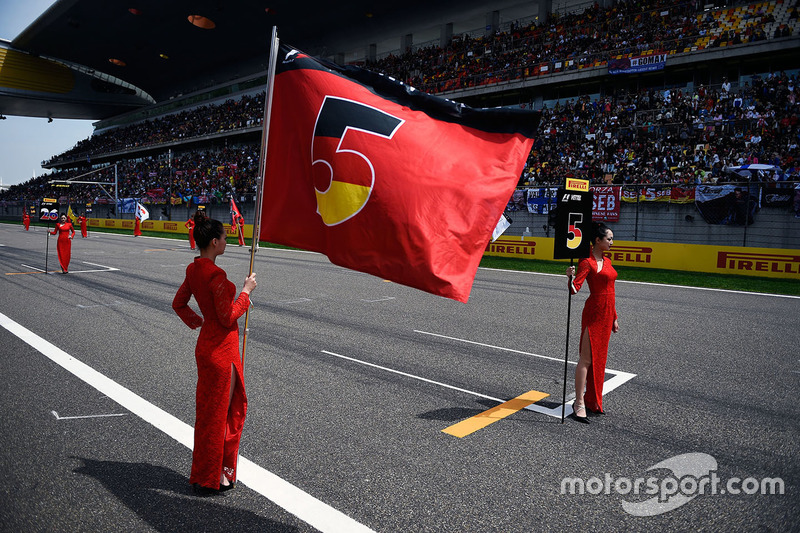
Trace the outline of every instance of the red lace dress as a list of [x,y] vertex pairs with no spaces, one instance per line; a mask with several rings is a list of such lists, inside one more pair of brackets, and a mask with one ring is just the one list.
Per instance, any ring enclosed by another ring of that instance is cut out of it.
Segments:
[[[247,400],[244,386],[242,362],[239,349],[239,330],[237,320],[247,309],[250,303],[249,296],[242,291],[237,298],[235,285],[228,280],[225,272],[210,259],[198,257],[186,268],[186,278],[174,297],[173,308],[180,318],[192,329],[202,325],[195,350],[198,375],[196,394],[196,413],[193,455],[190,482],[215,489],[219,488],[220,475],[223,470],[231,483],[235,481],[239,445],[247,407]],[[238,378],[229,408],[228,404],[232,366]],[[193,294],[203,317],[195,313],[187,304]]]
[[581,322],[581,343],[588,341],[591,347],[592,363],[588,370],[586,389],[584,399],[587,409],[598,412],[602,410],[602,394],[609,341],[614,321],[618,319],[615,304],[615,281],[618,275],[609,258],[604,258],[602,269],[598,273],[596,260],[591,256],[580,261],[573,282],[575,289],[572,293],[578,293],[585,280],[589,283],[590,295],[585,302]]
[[58,258],[62,271],[67,272],[71,258],[71,238],[75,233],[72,223],[68,221],[62,224],[57,222],[54,228],[50,233],[52,235],[58,234],[57,247]]

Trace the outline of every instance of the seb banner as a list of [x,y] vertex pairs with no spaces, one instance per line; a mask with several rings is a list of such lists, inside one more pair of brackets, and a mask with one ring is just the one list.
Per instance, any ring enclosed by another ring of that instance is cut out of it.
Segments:
[[[800,280],[800,250],[702,245],[632,241],[615,241],[614,247],[605,255],[611,258],[615,266],[625,266],[694,272],[702,272]],[[536,237],[501,237],[487,247],[485,255],[531,259],[548,260],[554,256],[554,238]]]
[[591,191],[593,199],[592,218],[597,221],[619,222],[620,212],[621,187],[591,187]]
[[559,189],[556,213],[555,238],[553,259],[569,259],[589,257],[590,252],[590,241],[592,217],[592,194],[587,180],[568,179],[565,188]]

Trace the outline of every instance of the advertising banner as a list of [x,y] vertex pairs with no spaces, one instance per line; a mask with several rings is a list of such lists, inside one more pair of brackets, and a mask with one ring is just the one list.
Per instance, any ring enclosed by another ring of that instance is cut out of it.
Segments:
[[601,221],[618,222],[620,217],[620,211],[621,187],[592,187],[591,189],[593,200],[592,218],[596,221]]
[[644,56],[637,56],[629,58],[613,59],[608,61],[608,74],[625,74],[646,72],[665,69],[667,54],[652,54]]
[[[659,243],[635,241],[616,241],[607,255],[615,265],[692,272],[700,272],[774,278],[795,279],[800,280],[800,249],[780,249],[670,243]],[[485,255],[492,256],[547,260],[553,257],[554,238],[541,237],[502,237],[487,247]]]

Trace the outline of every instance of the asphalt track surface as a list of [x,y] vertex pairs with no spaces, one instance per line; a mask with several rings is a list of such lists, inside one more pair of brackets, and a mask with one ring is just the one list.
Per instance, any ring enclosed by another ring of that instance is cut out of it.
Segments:
[[[241,449],[239,486],[222,497],[194,497],[188,483],[196,372],[193,356],[196,335],[171,311],[171,301],[194,254],[183,241],[98,233],[74,241],[70,274],[43,274],[47,241],[43,229],[0,224],[0,357],[2,361],[2,464],[5,479],[0,489],[0,531],[243,531],[514,532],[578,530],[637,531],[791,531],[800,524],[798,410],[800,302],[797,298],[618,282],[616,296],[622,330],[611,339],[608,380],[618,379],[603,401],[609,414],[586,425],[560,418],[567,309],[565,279],[559,276],[480,269],[467,305],[331,265],[323,255],[261,248],[255,256],[259,285],[254,293],[245,363],[249,408]],[[710,457],[722,490],[731,479],[750,493],[765,478],[782,480],[784,494],[703,493],[677,468],[650,468],[690,453]],[[551,395],[460,439],[442,430],[532,390]],[[230,245],[218,263],[239,287],[249,271],[249,249]],[[665,491],[659,508],[652,494],[634,494],[624,482],[654,478]],[[576,361],[581,308],[585,293],[572,298],[570,360]],[[563,479],[584,479],[584,494],[562,494]],[[48,268],[58,272],[54,237],[50,237]],[[668,497],[675,481],[685,482],[683,500]],[[644,504],[645,516],[634,516],[624,505]]]

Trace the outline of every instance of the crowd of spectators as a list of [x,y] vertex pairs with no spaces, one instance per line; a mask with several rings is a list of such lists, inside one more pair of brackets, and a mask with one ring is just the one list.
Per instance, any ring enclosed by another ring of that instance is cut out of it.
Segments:
[[[63,194],[76,204],[89,203],[113,203],[111,196],[115,195],[121,198],[135,198],[147,203],[186,205],[227,203],[230,198],[252,200],[259,163],[259,146],[252,143],[219,150],[189,151],[177,155],[171,162],[165,157],[149,157],[119,162],[116,169],[110,165],[89,176],[82,176],[83,171],[61,171],[37,177],[21,185],[12,186],[2,197],[31,204],[54,193],[50,180],[67,180],[101,182],[103,186],[91,184],[71,184],[69,188],[55,194]],[[115,173],[118,180],[118,191],[114,187]]]
[[[544,108],[537,138],[519,184],[525,186],[558,184],[571,175],[599,183],[706,183],[718,180],[724,167],[752,163],[769,163],[782,167],[782,179],[798,179],[798,121],[797,76],[780,72],[710,87],[644,90],[637,93],[617,93],[558,102]],[[77,202],[103,201],[109,194],[168,202],[202,199],[208,202],[224,202],[232,195],[252,195],[255,190],[259,145],[245,143],[233,149],[177,151],[171,163],[164,156],[142,158],[132,154],[118,165],[119,191],[92,185],[72,185],[69,194]],[[596,35],[583,30],[600,31],[604,41],[618,39],[633,51],[667,41],[676,26],[679,33],[687,30],[686,24],[712,24],[705,15],[695,17],[696,3],[669,7],[665,15],[663,0],[617,1],[611,9],[602,10],[596,5],[579,14],[556,18],[543,28],[513,26],[510,32],[496,36],[492,44],[508,60],[523,65],[532,54],[582,43],[578,48],[589,50],[600,46]],[[264,93],[196,108],[96,134],[53,160],[91,161],[93,156],[224,132],[236,132],[261,123]],[[465,37],[432,60],[431,49],[388,59],[382,64],[392,76],[407,73],[422,83],[430,78],[458,80],[485,69],[481,75],[491,71],[477,56],[467,60],[470,38]],[[71,179],[84,174],[85,170],[56,172],[14,187],[0,196],[4,200],[36,201],[49,189],[48,181]],[[114,182],[113,167],[95,174],[94,181]],[[648,9],[660,10],[657,24]],[[502,56],[493,52],[491,62]]]
[[552,184],[562,183],[565,177],[577,177],[597,183],[676,183],[695,184],[715,182],[722,176],[723,168],[755,163],[777,165],[782,171],[779,180],[798,180],[798,143],[800,107],[797,96],[797,76],[775,73],[765,77],[755,76],[736,91],[726,79],[719,87],[700,86],[694,91],[668,90],[606,96],[594,100],[584,97],[543,109],[539,136],[536,140],[519,185]]
[[674,4],[660,0],[621,0],[604,9],[596,3],[580,13],[552,14],[545,24],[532,23],[525,25],[512,23],[508,31],[498,31],[490,36],[456,35],[446,48],[430,46],[367,62],[367,68],[389,74],[423,91],[436,93],[525,78],[541,74],[607,65],[610,59],[625,55],[682,53],[694,49],[739,44],[791,35],[797,18],[796,7],[790,13],[792,25],[782,24],[767,35],[765,27],[776,19],[767,10],[769,2],[762,2],[752,14],[748,12],[742,20],[743,27],[722,31],[719,18],[722,11],[704,11],[703,3],[696,0]]
[[227,132],[260,125],[263,117],[264,99],[265,92],[254,95],[244,95],[237,99],[230,99],[221,104],[210,104],[117,128],[104,133],[97,134],[79,142],[71,149],[53,158],[52,162],[74,159],[78,158],[91,160],[91,155],[119,152],[145,146],[155,145],[208,135]]

